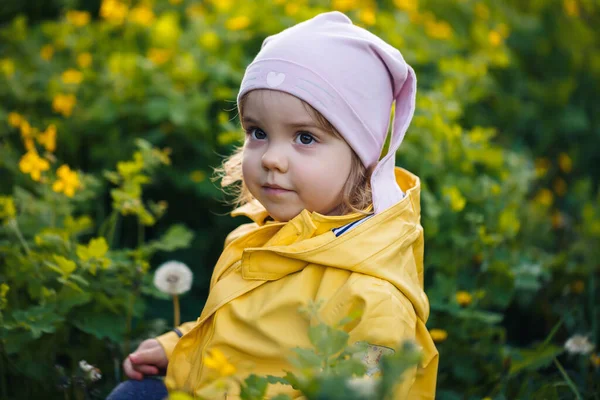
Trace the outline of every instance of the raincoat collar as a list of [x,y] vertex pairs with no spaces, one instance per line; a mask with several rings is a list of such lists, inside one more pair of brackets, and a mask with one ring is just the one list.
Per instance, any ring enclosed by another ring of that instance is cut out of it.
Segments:
[[[241,275],[245,281],[265,282],[278,279],[301,270],[308,264],[316,264],[341,269],[372,276],[388,281],[398,288],[408,296],[421,319],[426,320],[429,313],[429,305],[423,289],[423,264],[421,259],[416,262],[401,260],[397,264],[381,266],[368,262],[381,252],[400,250],[414,244],[422,235],[422,228],[420,224],[420,181],[417,176],[404,169],[397,167],[395,171],[397,184],[407,194],[402,200],[366,221],[354,229],[338,237],[330,230],[364,217],[358,213],[341,216],[326,216],[305,210],[288,222],[264,221],[268,215],[260,203],[250,203],[234,211],[231,215],[246,215],[258,224],[259,228],[251,233],[241,258]],[[270,238],[257,247],[251,245],[253,233],[258,236],[265,235]]]

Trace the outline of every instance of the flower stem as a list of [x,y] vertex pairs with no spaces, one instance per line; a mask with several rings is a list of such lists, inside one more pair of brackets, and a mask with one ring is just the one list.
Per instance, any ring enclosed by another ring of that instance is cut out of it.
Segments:
[[177,294],[176,294],[174,295],[173,295],[174,315],[174,326],[177,327],[180,325],[180,313],[179,298]]
[[4,362],[4,348],[0,347],[1,351],[0,352],[0,364],[1,384],[1,388],[2,398],[8,398],[7,393],[7,389],[6,374]]
[[141,247],[144,243],[145,239],[145,235],[144,226],[138,218],[138,246]]
[[110,248],[112,248],[114,243],[113,243],[116,230],[116,226],[118,222],[119,214],[118,212],[113,210],[112,214],[111,214],[109,223],[110,225],[107,241]]
[[130,343],[131,331],[132,319],[133,309],[135,301],[136,295],[135,293],[131,293],[128,307],[127,311],[126,326],[126,334],[124,346],[124,351],[125,355],[128,355],[130,350]]
[[21,232],[18,226],[16,219],[14,219],[14,218],[10,220],[9,225],[13,230],[18,238],[21,244],[24,248],[26,252],[29,255],[31,253],[30,249]]
[[571,389],[575,395],[577,400],[581,400],[582,399],[581,395],[577,389],[576,385],[574,383],[568,375],[562,366],[556,358],[554,358],[554,362],[567,384]]

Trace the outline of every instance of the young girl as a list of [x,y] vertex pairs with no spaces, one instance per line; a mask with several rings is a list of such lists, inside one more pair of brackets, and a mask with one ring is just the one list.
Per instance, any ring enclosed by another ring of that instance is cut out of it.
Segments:
[[[280,376],[293,368],[288,361],[289,349],[310,346],[307,318],[297,310],[313,301],[321,301],[321,318],[332,325],[357,309],[362,317],[346,326],[351,342],[366,341],[374,358],[397,347],[404,339],[415,339],[425,355],[419,368],[406,375],[397,392],[397,398],[434,399],[437,368],[437,352],[425,325],[429,312],[429,302],[423,290],[423,230],[420,224],[420,183],[418,177],[401,168],[395,168],[395,156],[415,110],[416,75],[397,50],[337,12],[330,11],[266,39],[258,55],[245,72],[238,97],[239,116],[247,136],[243,148],[227,160],[222,169],[222,185],[240,184],[239,207],[231,214],[248,216],[254,222],[242,225],[228,236],[223,252],[213,272],[208,299],[198,320],[184,324],[163,336],[143,342],[123,363],[130,379],[113,393],[112,398],[138,398],[118,396],[126,391],[138,391],[140,398],[153,398],[145,390],[155,391],[156,399],[167,394],[162,386],[159,391],[149,385],[163,383],[141,379],[167,367],[167,378],[178,387],[193,392],[208,384],[210,371],[202,362],[212,351],[220,351],[237,369],[236,375],[242,379],[251,373]],[[387,154],[380,160],[388,130],[391,106],[395,100],[395,115]],[[285,393],[298,396],[290,387],[272,385],[268,394]],[[226,398],[239,398],[235,390]]]

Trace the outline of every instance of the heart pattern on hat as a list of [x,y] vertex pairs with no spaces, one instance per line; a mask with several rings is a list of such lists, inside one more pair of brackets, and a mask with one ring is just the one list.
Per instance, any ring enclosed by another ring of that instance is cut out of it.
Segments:
[[273,88],[277,87],[283,83],[286,77],[287,76],[283,73],[278,73],[274,71],[272,71],[267,74],[267,84],[268,86]]

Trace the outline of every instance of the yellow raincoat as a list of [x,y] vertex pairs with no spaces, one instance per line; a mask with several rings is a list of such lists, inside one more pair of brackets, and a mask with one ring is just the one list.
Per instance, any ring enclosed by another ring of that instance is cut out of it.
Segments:
[[[208,299],[198,320],[184,324],[178,328],[184,335],[180,338],[174,331],[158,337],[169,358],[167,377],[179,387],[194,392],[207,384],[211,371],[202,364],[208,350],[220,350],[237,369],[238,378],[243,379],[250,374],[283,376],[285,370],[294,370],[287,359],[293,347],[311,347],[307,332],[310,321],[297,310],[311,301],[322,301],[321,315],[325,322],[334,324],[356,309],[363,311],[360,319],[349,325],[350,342],[365,341],[373,345],[396,349],[404,339],[414,339],[423,349],[424,356],[421,367],[408,374],[396,393],[397,399],[433,399],[435,395],[438,355],[425,324],[429,314],[429,302],[423,290],[423,230],[420,224],[420,182],[418,177],[403,169],[396,167],[396,180],[406,195],[399,203],[338,236],[331,230],[365,217],[359,214],[340,216],[325,216],[305,210],[287,223],[263,221],[268,215],[259,203],[250,203],[235,210],[232,215],[246,215],[255,222],[242,225],[228,236],[225,248],[213,272]],[[299,394],[287,386],[272,385],[268,395],[285,392],[297,398]],[[226,399],[240,398],[236,393],[230,393]]]

